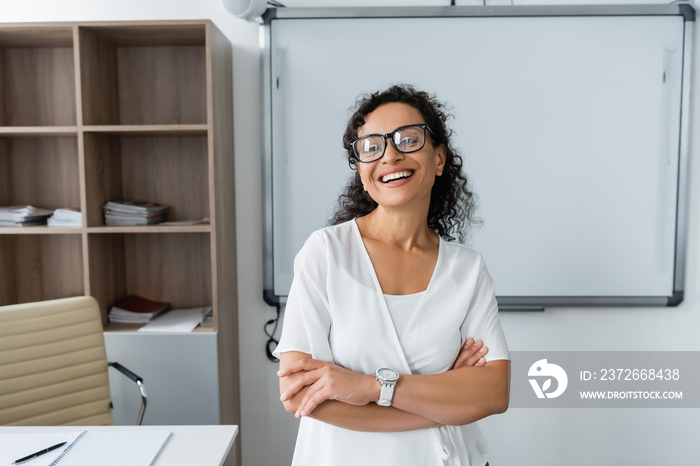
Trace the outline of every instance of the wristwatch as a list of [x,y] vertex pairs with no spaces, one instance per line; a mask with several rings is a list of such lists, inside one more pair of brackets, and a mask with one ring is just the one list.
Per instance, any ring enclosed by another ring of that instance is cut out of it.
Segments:
[[378,405],[383,406],[391,406],[394,390],[399,378],[399,374],[395,370],[388,368],[380,368],[375,371],[374,376],[381,385],[381,389],[380,398],[377,402]]

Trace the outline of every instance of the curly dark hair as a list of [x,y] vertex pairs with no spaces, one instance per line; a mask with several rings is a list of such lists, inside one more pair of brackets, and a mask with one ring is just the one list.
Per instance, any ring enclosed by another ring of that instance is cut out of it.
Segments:
[[448,240],[464,242],[468,227],[478,227],[482,222],[476,217],[477,197],[469,188],[468,178],[462,173],[462,158],[450,142],[453,133],[446,123],[451,116],[447,113],[445,105],[434,96],[406,84],[400,84],[383,91],[360,96],[355,103],[354,112],[347,125],[343,138],[343,146],[347,152],[347,159],[350,167],[355,171],[339,198],[335,213],[328,223],[335,225],[369,214],[377,207],[377,203],[364,191],[361,179],[355,165],[356,161],[351,144],[358,136],[358,129],[365,124],[367,115],[382,105],[389,103],[402,103],[410,105],[419,111],[430,129],[434,148],[444,143],[446,151],[446,160],[442,176],[436,176],[432,190],[427,222],[429,228],[442,237]]

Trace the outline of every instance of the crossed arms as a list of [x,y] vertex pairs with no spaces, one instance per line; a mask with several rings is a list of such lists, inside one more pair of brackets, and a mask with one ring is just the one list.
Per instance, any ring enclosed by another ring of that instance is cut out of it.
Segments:
[[383,407],[376,404],[380,394],[380,385],[371,374],[359,374],[329,362],[316,360],[306,353],[290,351],[281,354],[279,375],[281,398],[286,410],[298,417],[307,416],[340,427],[352,430],[381,432],[413,430],[448,425],[465,425],[490,415],[504,412],[508,408],[509,394],[510,362],[506,360],[485,361],[483,357],[487,350],[480,341],[475,342],[470,338],[463,346],[451,370],[440,374],[430,375],[402,374],[395,389],[391,407]]

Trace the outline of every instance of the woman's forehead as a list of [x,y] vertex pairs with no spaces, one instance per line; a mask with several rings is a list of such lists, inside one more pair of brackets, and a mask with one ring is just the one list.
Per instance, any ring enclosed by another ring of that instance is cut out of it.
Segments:
[[420,124],[425,122],[423,117],[417,109],[410,105],[403,103],[388,103],[380,106],[366,116],[365,120],[365,124],[358,128],[358,137],[368,134],[385,134],[390,132],[401,126],[413,124]]

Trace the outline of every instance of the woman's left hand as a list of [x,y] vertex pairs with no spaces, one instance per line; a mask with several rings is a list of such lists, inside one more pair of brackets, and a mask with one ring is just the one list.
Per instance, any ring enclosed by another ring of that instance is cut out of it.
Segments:
[[316,360],[312,358],[303,358],[293,362],[278,372],[278,377],[284,377],[300,373],[281,396],[283,402],[290,399],[306,386],[309,387],[304,396],[295,415],[297,417],[307,416],[322,402],[328,400],[335,400],[354,405],[364,405],[377,400],[379,396],[380,387],[373,375],[361,374],[348,370],[330,362]]
[[485,365],[485,356],[488,352],[488,348],[484,345],[482,340],[473,341],[475,339],[469,337],[461,348],[457,358],[452,367],[453,370],[462,367],[471,367],[469,366],[480,367]]

